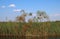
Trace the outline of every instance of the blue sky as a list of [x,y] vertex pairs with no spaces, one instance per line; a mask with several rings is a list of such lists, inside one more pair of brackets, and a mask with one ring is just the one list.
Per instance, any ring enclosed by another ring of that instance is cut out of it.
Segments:
[[23,9],[27,12],[33,12],[33,14],[35,14],[37,10],[46,11],[46,12],[49,16],[51,20],[60,20],[60,0],[0,0],[0,21],[5,21],[7,16],[8,18],[8,20],[14,20],[16,16],[20,15],[22,13],[18,12],[22,9]]

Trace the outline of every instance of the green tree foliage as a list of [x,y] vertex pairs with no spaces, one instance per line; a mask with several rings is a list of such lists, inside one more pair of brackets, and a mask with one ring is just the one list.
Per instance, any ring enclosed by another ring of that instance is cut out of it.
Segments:
[[[48,21],[49,21],[49,17],[45,11],[39,11],[39,9],[36,13],[36,17],[35,15],[34,18],[32,14],[34,13],[29,12],[31,13],[29,13],[24,10],[19,11],[22,13],[21,15],[16,17],[17,20],[21,22],[26,22],[26,19],[28,19],[28,22],[31,21],[36,22],[40,22],[44,21],[44,19]],[[32,17],[30,18],[29,19],[25,17],[30,16]]]
[[49,18],[49,17],[46,13],[45,11],[39,11],[38,9],[37,14],[37,18],[41,21],[45,19],[48,20]]

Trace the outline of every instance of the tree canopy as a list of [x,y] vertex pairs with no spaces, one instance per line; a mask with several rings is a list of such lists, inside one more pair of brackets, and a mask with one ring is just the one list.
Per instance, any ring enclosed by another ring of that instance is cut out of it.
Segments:
[[[29,13],[24,10],[21,10],[20,13],[23,13],[20,16],[17,16],[17,18],[16,19],[18,19],[17,21],[21,22],[22,21],[22,22],[26,22],[26,20],[29,22],[30,20],[31,22],[42,22],[44,19],[48,21],[49,17],[45,11],[40,11],[39,9],[36,13],[36,16],[33,16],[33,13],[31,12]],[[28,18],[26,18],[27,16],[32,16],[31,18],[28,17]],[[28,18],[29,18],[29,19]],[[28,20],[27,20],[28,19]]]

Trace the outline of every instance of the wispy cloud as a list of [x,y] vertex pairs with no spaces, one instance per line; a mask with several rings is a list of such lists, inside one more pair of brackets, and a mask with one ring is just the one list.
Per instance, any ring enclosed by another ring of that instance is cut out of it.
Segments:
[[60,13],[56,13],[54,14],[49,15],[52,17],[55,17],[60,16]]
[[56,21],[56,20],[60,20],[60,13],[56,13],[52,14],[49,16],[51,20]]
[[54,14],[54,16],[60,16],[60,14],[56,13],[58,14]]
[[20,9],[15,9],[12,11],[16,12],[20,12],[22,10]]
[[10,4],[9,7],[16,7],[16,5],[14,4]]

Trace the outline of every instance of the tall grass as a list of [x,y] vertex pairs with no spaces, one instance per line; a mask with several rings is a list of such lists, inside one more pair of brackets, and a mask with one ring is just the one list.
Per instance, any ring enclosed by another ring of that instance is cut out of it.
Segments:
[[[60,22],[46,22],[36,23],[38,22],[32,23],[26,23],[14,22],[0,22],[0,34],[8,34],[21,35],[23,34],[26,35],[43,35],[41,34],[45,35],[43,34],[47,35],[48,33],[51,34],[55,34],[53,33],[58,34],[60,34]],[[26,34],[24,34],[24,33],[25,33]]]

